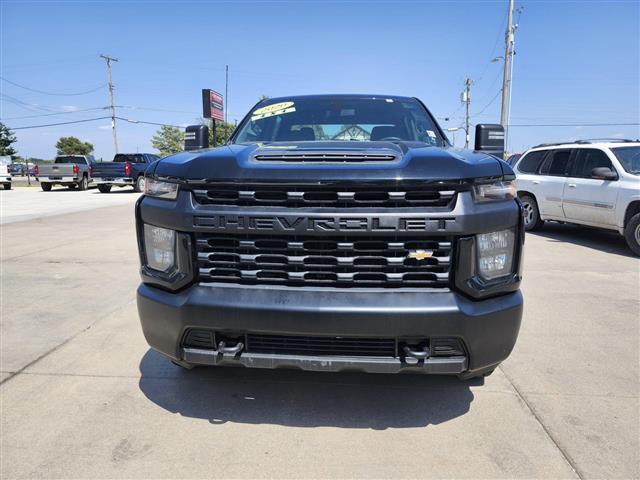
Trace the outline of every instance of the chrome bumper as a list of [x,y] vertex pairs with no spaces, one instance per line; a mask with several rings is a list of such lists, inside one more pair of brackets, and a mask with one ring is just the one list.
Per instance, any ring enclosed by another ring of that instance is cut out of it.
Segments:
[[97,178],[93,178],[95,184],[120,185],[132,185],[135,183],[133,178],[124,177],[108,179],[102,178]]

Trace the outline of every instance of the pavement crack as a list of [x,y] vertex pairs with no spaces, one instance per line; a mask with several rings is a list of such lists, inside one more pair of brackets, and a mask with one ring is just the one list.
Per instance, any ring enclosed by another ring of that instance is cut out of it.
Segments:
[[584,474],[570,455],[554,436],[547,426],[544,423],[533,407],[517,387],[510,377],[501,366],[497,367],[501,370],[507,380],[512,386],[516,393],[535,419],[540,425],[547,436],[553,443],[558,450],[562,455],[567,463],[572,469],[578,478],[582,480],[586,477]]
[[53,353],[79,336],[93,327],[98,323],[118,311],[125,308],[135,300],[135,298],[130,299],[130,300],[99,317],[93,322],[52,348],[42,354],[22,367],[13,372],[8,376],[0,381],[0,386],[22,373],[28,368],[34,365],[52,353]]

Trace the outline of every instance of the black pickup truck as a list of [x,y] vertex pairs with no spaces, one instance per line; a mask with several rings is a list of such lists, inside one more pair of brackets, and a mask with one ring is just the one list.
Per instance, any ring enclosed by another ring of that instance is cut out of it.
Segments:
[[[160,160],[147,171],[146,194],[135,205],[142,280],[136,296],[144,335],[151,346],[185,369],[197,365],[240,365],[264,368],[287,367],[321,371],[414,372],[457,375],[464,379],[488,374],[511,353],[519,331],[524,300],[519,290],[524,236],[521,205],[515,195],[514,174],[508,164],[489,154],[502,155],[505,133],[499,125],[477,125],[476,151],[454,150],[432,115],[417,98],[360,95],[317,95],[262,100],[246,116],[223,147],[183,152]],[[186,147],[206,147],[206,132],[188,129]]]
[[93,168],[93,179],[101,193],[108,193],[113,186],[123,187],[126,186],[132,186],[136,192],[142,192],[144,189],[144,174],[147,167],[152,163],[160,159],[156,154],[140,153],[134,154],[116,154],[112,162],[106,162],[96,163]]

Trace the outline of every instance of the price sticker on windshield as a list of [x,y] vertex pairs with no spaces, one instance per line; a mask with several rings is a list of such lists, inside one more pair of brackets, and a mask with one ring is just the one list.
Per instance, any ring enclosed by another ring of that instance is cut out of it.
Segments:
[[251,121],[254,121],[278,115],[295,112],[296,110],[293,102],[282,102],[278,103],[259,108],[253,112],[251,117]]

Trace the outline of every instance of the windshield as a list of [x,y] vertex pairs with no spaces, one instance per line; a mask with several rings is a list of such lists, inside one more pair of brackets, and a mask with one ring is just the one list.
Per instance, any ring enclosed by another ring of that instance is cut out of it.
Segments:
[[296,99],[261,102],[245,119],[233,141],[235,143],[257,143],[303,141],[417,141],[432,145],[444,146],[445,142],[427,111],[417,100],[411,99],[335,97],[310,97]]
[[76,156],[57,156],[54,163],[61,164],[70,164],[85,163],[85,161],[84,157]]
[[113,162],[121,162],[140,163],[144,163],[145,161],[143,155],[139,154],[116,154],[113,160]]
[[640,172],[640,146],[628,146],[626,147],[617,147],[611,149],[622,165],[625,170],[629,173],[638,175]]

